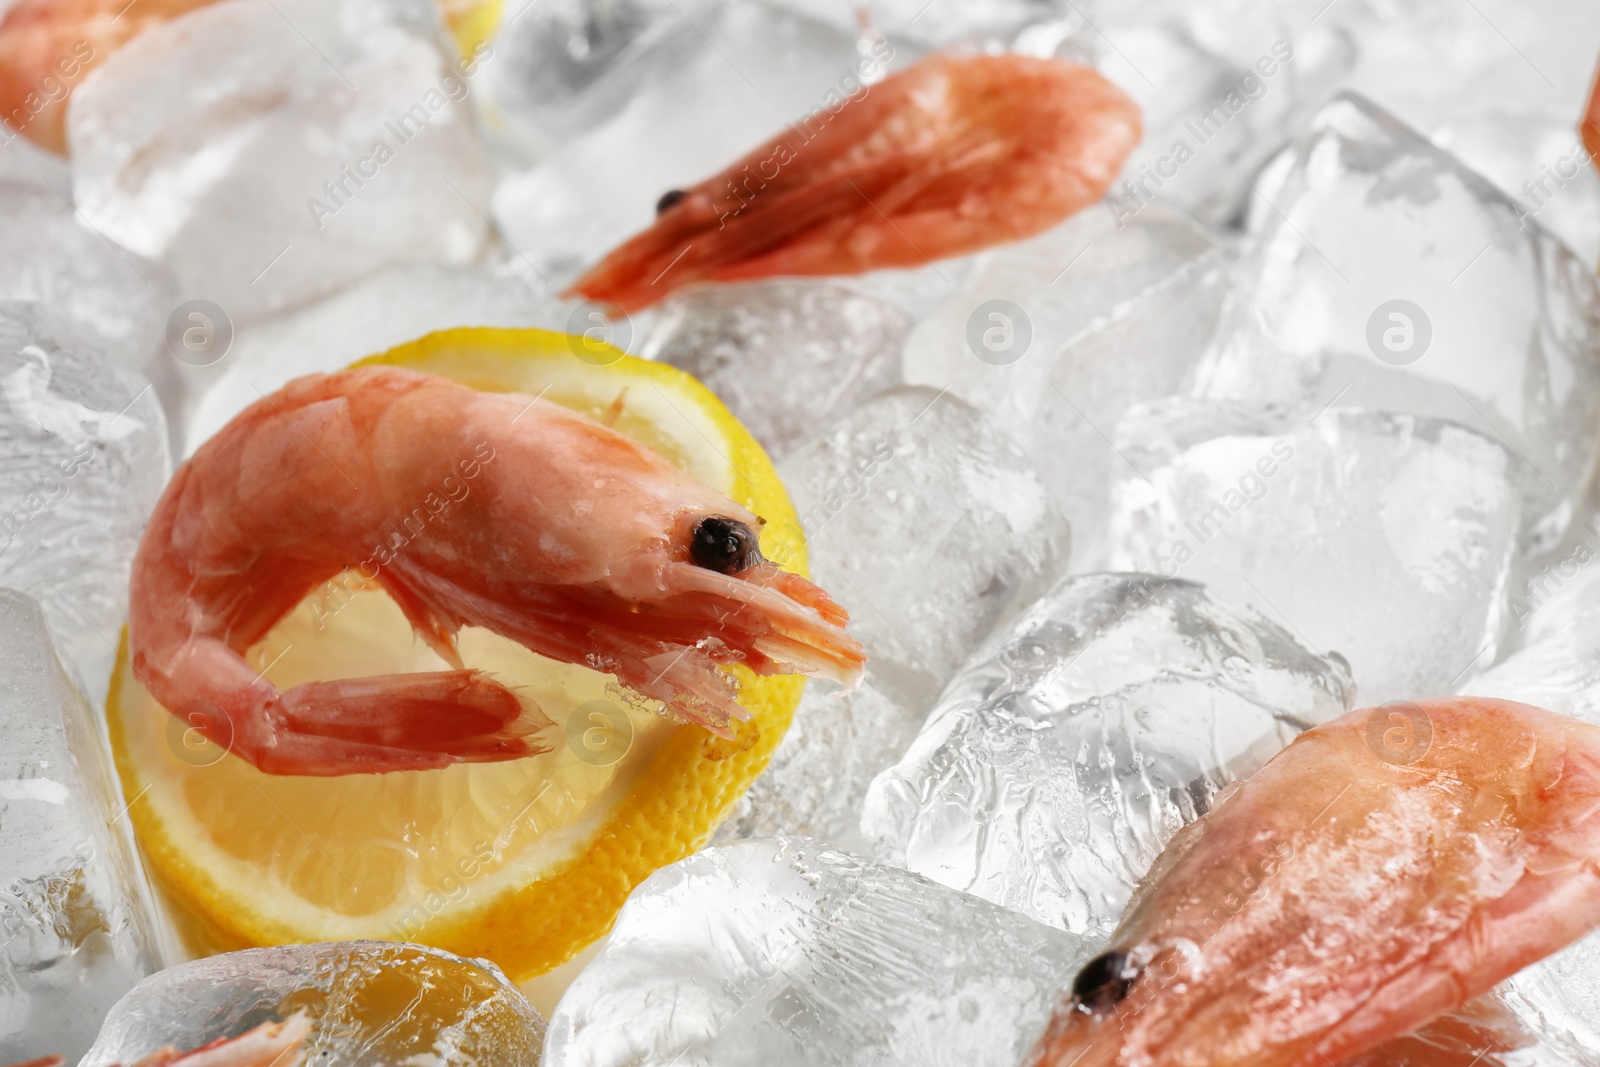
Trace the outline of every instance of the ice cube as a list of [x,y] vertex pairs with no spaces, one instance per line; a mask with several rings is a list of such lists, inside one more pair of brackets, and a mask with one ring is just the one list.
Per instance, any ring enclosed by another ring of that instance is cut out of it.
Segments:
[[888,67],[909,60],[911,49],[880,42],[877,50],[858,51],[856,35],[753,0],[721,6],[692,20],[696,34],[664,43],[638,61],[649,69],[649,84],[608,120],[571,141],[539,165],[503,180],[493,197],[493,215],[509,242],[530,257],[559,288],[575,280],[580,271],[654,219],[657,201],[665,192],[704,180],[810,114],[813,131],[846,98]]
[[5,931],[0,958],[0,1058],[8,1060],[62,1053],[71,1063],[89,1047],[106,1012],[131,986],[160,966],[150,891],[138,866],[98,720],[56,656],[43,611],[35,600],[14,590],[0,588],[0,729],[6,740],[0,751],[0,919]]
[[1594,564],[1600,552],[1600,526],[1594,518],[1577,528],[1581,535],[1565,552],[1522,581],[1510,596],[1510,636],[1517,646],[1511,654],[1490,669],[1460,684],[1462,694],[1500,697],[1534,705],[1600,725],[1600,567]]
[[1070,538],[1067,525],[1046,502],[1041,483],[1017,447],[973,408],[945,392],[899,386],[859,406],[778,465],[806,531],[812,576],[851,612],[851,628],[870,654],[865,682],[852,693],[825,692],[815,683],[809,685],[793,727],[768,768],[721,831],[720,839],[797,831],[847,845],[856,844],[860,805],[871,778],[900,755],[952,670],[998,621],[1050,583],[1066,561]]
[[1030,42],[1037,36],[1053,43],[1083,29],[1084,17],[1059,0],[963,0],[959,3],[918,0],[831,0],[822,4],[814,0],[774,0],[778,5],[828,21],[846,31],[862,29],[894,39],[906,39],[931,47],[956,46],[973,50]]
[[1106,210],[1092,209],[1031,240],[999,249],[984,257],[967,284],[914,329],[906,345],[907,380],[953,391],[1001,420],[1021,444],[1074,529],[1074,571],[1102,567],[1106,550],[1101,533],[1112,469],[1123,466],[1110,444],[1116,422],[1131,403],[1170,395],[1179,389],[1215,326],[1225,283],[1226,252],[1216,236],[1180,214],[1155,205],[1120,224]]
[[249,405],[298,376],[339,370],[358,360],[438,330],[464,326],[565,328],[567,313],[537,281],[509,267],[448,268],[436,265],[409,265],[384,270],[338,294],[298,310],[240,328],[228,353],[217,365],[222,373],[197,401],[185,437],[190,451]]
[[200,9],[142,33],[88,74],[74,92],[68,122],[76,202],[90,225],[124,247],[168,265],[183,297],[211,299],[237,323],[323,295],[387,265],[405,262],[466,262],[479,253],[487,233],[488,164],[468,97],[479,63],[457,60],[430,0],[239,0]]
[[1495,188],[1366,100],[1343,96],[1320,111],[1234,288],[1213,348],[1195,373],[1196,395],[1305,405],[1313,412],[1336,399],[1344,405],[1447,418],[1473,428],[1526,460],[1528,476],[1520,480],[1526,522],[1538,547],[1556,543],[1592,473],[1600,438],[1600,296],[1594,273]]
[[57,179],[54,184],[0,176],[0,216],[6,223],[0,234],[0,300],[24,300],[45,303],[70,319],[75,328],[100,344],[117,364],[132,371],[144,371],[159,351],[166,318],[174,303],[170,280],[159,266],[120,249],[79,221],[67,194],[70,185]]
[[595,126],[624,107],[649,79],[704,44],[695,27],[721,0],[523,0],[505,5],[501,29],[493,41],[493,62],[485,63],[482,89],[488,103],[490,135],[506,155],[524,165],[549,152],[576,132]]
[[1358,41],[1358,58],[1345,84],[1379,104],[1518,200],[1588,264],[1600,257],[1600,181],[1583,152],[1577,129],[1579,111],[1593,78],[1596,40],[1600,38],[1600,7],[1563,0],[1541,0],[1489,10],[1468,5],[1395,3],[1390,0],[1357,0],[1330,7],[1325,21],[1339,24]]
[[1081,939],[898,869],[870,864],[800,837],[713,847],[656,873],[633,893],[602,952],[575,981],[552,1017],[544,1067],[866,1067],[871,1064],[929,1067],[1015,1067],[1039,1035],[1059,995],[1094,949]]
[[974,408],[946,392],[900,386],[851,411],[820,436],[782,460],[778,470],[800,514],[815,578],[852,613],[851,629],[868,648],[874,682],[882,692],[907,708],[926,707],[960,662],[1008,610],[1019,606],[1053,581],[1068,552],[1069,529],[1047,501],[1040,480],[1017,446]]
[[1546,1028],[1569,1035],[1569,1040],[1578,1043],[1588,1054],[1583,1063],[1600,1062],[1600,934],[1591,934],[1585,938],[1523,970],[1507,984],[1520,1015],[1543,1022]]
[[1303,0],[1265,5],[1245,0],[1193,3],[1188,0],[1106,2],[1085,35],[1096,56],[1096,66],[1136,101],[1142,110],[1144,135],[1106,201],[1119,218],[1131,218],[1157,203],[1187,211],[1208,222],[1220,225],[1232,215],[1252,173],[1302,123],[1307,110],[1322,101],[1356,59],[1347,35],[1330,20],[1320,20],[1325,0]]
[[1113,489],[1113,566],[1201,580],[1221,595],[1257,606],[1321,654],[1340,653],[1351,666],[1362,704],[1448,693],[1474,664],[1493,662],[1505,613],[1509,572],[1519,521],[1517,461],[1497,442],[1446,420],[1335,407],[1311,412],[1246,403],[1173,399],[1134,407],[1120,424],[1116,439],[1131,468]]
[[545,1033],[544,1021],[494,964],[416,945],[368,940],[255,949],[210,957],[170,968],[140,983],[112,1011],[97,1042],[79,1067],[106,1067],[130,1063],[168,1043],[189,1050],[216,1039],[236,1036],[258,1025],[305,1011],[314,1026],[305,1048],[305,1063],[325,1067],[374,1067],[484,1064],[496,1067],[536,1067]]
[[873,777],[899,759],[927,714],[924,706],[908,706],[879,691],[872,681],[870,675],[851,692],[828,691],[821,682],[808,682],[790,728],[766,768],[718,829],[716,840],[722,842],[789,833],[819,839],[846,850],[865,851],[868,841],[860,833],[861,807]]
[[1309,653],[1287,631],[1254,610],[1222,604],[1200,585],[1143,574],[1099,574],[1067,578],[979,650],[962,668],[899,763],[880,774],[869,790],[862,826],[881,859],[1091,939],[1110,936],[1135,886],[1174,832],[1208,810],[1217,790],[1256,769],[1301,731],[1348,711],[1353,691],[1345,665]]
[[694,375],[718,396],[776,459],[822,431],[828,422],[900,381],[900,350],[910,323],[904,314],[886,303],[836,284],[786,280],[738,285],[696,287],[664,303],[640,355],[672,363]]
[[42,602],[66,657],[79,672],[96,704],[103,697],[126,609],[129,567],[144,525],[171,472],[164,415],[150,385],[36,304],[0,301],[0,584],[26,591]]

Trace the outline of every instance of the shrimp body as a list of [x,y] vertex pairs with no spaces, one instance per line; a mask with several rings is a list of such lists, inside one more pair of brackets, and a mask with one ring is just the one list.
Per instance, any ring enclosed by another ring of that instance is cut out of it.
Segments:
[[[841,627],[847,616],[820,589],[760,558],[754,530],[761,520],[628,438],[550,402],[513,394],[483,393],[441,378],[398,368],[371,367],[298,379],[240,414],[177,471],[157,507],[134,561],[129,636],[133,667],[158,701],[209,737],[269,773],[322,775],[435,767],[458,761],[497,761],[549,750],[535,734],[549,722],[485,675],[462,667],[453,638],[463,624],[484,627],[549,657],[613,673],[622,684],[666,703],[672,713],[722,732],[732,717],[748,718],[720,664],[741,662],[759,674],[798,669],[852,682],[865,658]],[[307,683],[280,692],[241,656],[310,590],[348,568],[382,585],[452,670]]]
[[1102,197],[1141,135],[1138,107],[1110,82],[1088,68],[1012,54],[956,56],[939,53],[862,90],[833,114],[821,108],[711,178],[687,190],[665,195],[654,224],[616,249],[575,283],[572,291],[631,310],[648,306],[689,283],[790,275],[852,274],[881,268],[914,266],[1036,234]]
[[1504,700],[1457,698],[1354,712],[1302,735],[1253,776],[1226,790],[1212,811],[1177,834],[1141,886],[1107,953],[1085,966],[1030,1060],[1039,1066],[1304,1067],[1341,1062],[1458,1009],[1522,968],[1600,926],[1600,728]]

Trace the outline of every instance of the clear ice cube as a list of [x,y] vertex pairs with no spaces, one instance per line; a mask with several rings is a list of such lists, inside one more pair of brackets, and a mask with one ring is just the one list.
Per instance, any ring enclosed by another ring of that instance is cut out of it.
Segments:
[[650,79],[673,61],[704,45],[695,27],[721,0],[515,0],[504,7],[500,31],[493,40],[493,62],[485,63],[483,88],[489,116],[488,133],[506,155],[525,165],[546,154],[577,132],[601,123],[628,103]]
[[972,656],[949,686],[903,758],[872,782],[862,824],[879,858],[1090,939],[1110,936],[1134,888],[1174,832],[1207,811],[1220,788],[1258,768],[1301,731],[1348,711],[1353,692],[1346,667],[1305,650],[1285,629],[1254,610],[1223,604],[1196,583],[1141,574],[1096,574],[1065,579]]
[[61,1053],[72,1063],[89,1047],[105,1014],[134,984],[161,965],[150,891],[138,866],[99,721],[57,657],[43,611],[35,600],[15,590],[0,589],[0,731],[7,741],[0,748],[0,924],[5,932],[0,953],[0,1058],[7,1061]]
[[950,394],[900,386],[854,409],[816,438],[781,461],[778,470],[801,518],[814,578],[851,612],[851,629],[867,647],[873,680],[882,692],[909,707],[927,706],[961,661],[1007,611],[1024,604],[1054,579],[1068,552],[1069,529],[1046,499],[1041,481],[1017,446],[977,410]]
[[1178,208],[1211,223],[1224,223],[1234,213],[1251,174],[1300,126],[1308,109],[1320,103],[1350,68],[1356,56],[1346,33],[1321,17],[1327,0],[1293,0],[1265,5],[1248,0],[1113,0],[1101,4],[1082,38],[1093,53],[1097,68],[1133,98],[1142,111],[1144,136],[1111,189],[1106,203],[1119,218],[1133,218],[1155,204]]
[[229,353],[218,363],[214,383],[202,392],[187,420],[185,439],[191,451],[249,405],[298,376],[339,370],[358,360],[438,330],[468,326],[565,328],[567,315],[538,281],[510,268],[471,267],[453,268],[425,264],[396,267],[382,271],[331,297],[289,313],[239,328]]
[[1319,111],[1234,286],[1212,349],[1194,375],[1195,395],[1303,405],[1312,413],[1330,403],[1451,419],[1501,443],[1525,461],[1524,516],[1538,546],[1557,542],[1590,478],[1600,442],[1600,287],[1592,270],[1495,187],[1367,101],[1346,95]]
[[1581,536],[1563,552],[1523,580],[1510,597],[1509,639],[1515,642],[1515,649],[1496,665],[1459,685],[1460,693],[1503,698],[1530,704],[1600,725],[1600,567],[1595,564],[1600,551],[1600,528],[1594,518],[1577,528]]
[[109,56],[74,89],[68,122],[76,202],[90,225],[120,245],[169,266],[185,299],[209,298],[238,323],[324,295],[384,266],[406,262],[466,262],[479,253],[488,232],[486,205],[490,181],[488,163],[468,96],[480,64],[459,61],[429,0],[237,0],[202,8],[144,32]]
[[78,1067],[111,1067],[132,1062],[169,1043],[185,1051],[303,1011],[313,1023],[305,1048],[305,1063],[323,1067],[462,1067],[471,1063],[501,1067],[536,1067],[545,1034],[544,1022],[515,986],[490,961],[465,959],[437,949],[400,943],[357,941],[264,948],[223,954],[172,967],[141,982],[111,1011],[97,1043]]
[[1113,566],[1198,580],[1230,599],[1255,605],[1321,654],[1340,653],[1350,665],[1363,704],[1449,693],[1474,665],[1493,662],[1505,616],[1510,567],[1519,524],[1517,461],[1497,442],[1450,421],[1337,407],[1309,413],[1267,405],[1175,399],[1134,407],[1118,427],[1118,446],[1134,472],[1120,476],[1113,492]]
[[543,1067],[869,1067],[1015,1067],[1041,1032],[1060,992],[1094,950],[1081,939],[896,868],[874,865],[801,838],[781,838],[710,848],[656,873],[630,896],[602,953],[575,980],[552,1017]]
[[640,355],[674,364],[692,374],[715,393],[776,459],[822,431],[831,420],[900,381],[900,350],[910,323],[897,308],[838,284],[776,281],[736,285],[698,287],[671,298],[662,306]]
[[126,609],[129,567],[148,516],[171,474],[165,417],[150,385],[36,303],[0,302],[0,584],[26,591],[41,601],[64,651],[97,702],[103,697]]
[[1214,330],[1226,280],[1227,253],[1217,237],[1181,214],[1154,205],[1121,224],[1107,210],[1093,208],[1037,237],[984,255],[965,286],[913,329],[904,349],[908,381],[954,392],[1002,421],[1025,450],[1074,530],[1073,570],[1097,570],[1104,564],[1103,522],[1112,470],[1123,466],[1110,441],[1118,419],[1131,403],[1176,393]]
[[720,6],[693,21],[695,34],[667,42],[640,59],[649,84],[603,123],[573,139],[536,166],[506,178],[494,192],[492,214],[509,243],[528,256],[555,285],[563,287],[606,252],[652,222],[657,201],[665,192],[707,179],[797,120],[860,89],[863,69],[882,72],[893,48],[858,52],[856,35],[756,0]]
[[870,675],[851,692],[826,689],[826,683],[809,681],[790,727],[767,767],[737,803],[715,835],[718,842],[794,833],[824,841],[843,849],[865,852],[868,840],[860,833],[861,808],[872,778],[899,759],[925,717],[925,707],[898,702],[874,686]]
[[56,178],[55,184],[0,177],[0,214],[7,222],[0,230],[0,300],[23,300],[44,303],[71,320],[76,329],[99,343],[120,366],[137,371],[144,370],[160,348],[166,318],[174,303],[170,279],[159,266],[119,248],[80,222],[66,194],[70,186]]
[[1508,991],[1514,998],[1520,1015],[1539,1021],[1549,1030],[1567,1035],[1568,1043],[1575,1042],[1588,1053],[1582,1062],[1589,1064],[1600,1062],[1600,934],[1592,934],[1525,969],[1507,983]]

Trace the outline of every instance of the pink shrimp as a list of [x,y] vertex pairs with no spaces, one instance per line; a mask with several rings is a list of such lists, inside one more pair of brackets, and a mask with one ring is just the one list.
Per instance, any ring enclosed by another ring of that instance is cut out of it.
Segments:
[[[483,673],[462,668],[454,638],[462,625],[482,626],[546,656],[604,671],[678,715],[724,734],[731,718],[749,718],[721,664],[742,663],[759,674],[798,670],[853,683],[865,662],[860,646],[842,630],[847,614],[817,587],[761,558],[755,530],[763,520],[607,427],[542,399],[477,391],[438,377],[397,368],[370,367],[296,380],[243,412],[180,467],[160,500],[133,563],[129,635],[133,667],[158,701],[210,738],[269,774],[326,775],[436,767],[454,762],[509,760],[550,748],[535,735],[549,722]],[[380,583],[452,670],[306,683],[280,692],[241,656],[313,587],[349,567]]]
[[66,152],[65,121],[67,97],[88,71],[144,29],[209,4],[212,0],[43,0],[18,0],[0,20],[0,120],[41,146],[59,153]]
[[[310,1033],[310,1022],[304,1014],[298,1013],[284,1021],[263,1024],[235,1038],[217,1040],[189,1052],[181,1052],[173,1046],[166,1046],[136,1061],[130,1067],[300,1067],[303,1061],[302,1045]],[[57,1055],[12,1065],[12,1067],[61,1067],[63,1060]]]
[[1042,1067],[1137,1065],[1141,1067],[1324,1067],[1406,1034],[1480,996],[1516,971],[1600,926],[1600,729],[1519,703],[1459,697],[1356,712],[1303,734],[1260,771],[1227,790],[1210,813],[1178,833],[1142,884],[1107,953],[1086,964],[1029,1062]]
[[1600,70],[1597,70],[1596,79],[1592,88],[1588,106],[1580,125],[1580,134],[1590,160],[1596,167],[1600,169]]
[[724,170],[687,190],[669,192],[660,200],[656,223],[614,250],[573,285],[573,292],[629,310],[643,308],[692,283],[793,275],[848,274],[890,267],[914,266],[1036,234],[1102,197],[1140,136],[1139,108],[1115,86],[1087,67],[1011,54],[960,56],[936,54],[861,91],[833,114],[821,108]]

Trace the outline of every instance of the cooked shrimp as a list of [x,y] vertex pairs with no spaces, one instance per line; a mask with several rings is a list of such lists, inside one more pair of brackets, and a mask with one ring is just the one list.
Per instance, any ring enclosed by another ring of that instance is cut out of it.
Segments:
[[1600,728],[1504,700],[1459,698],[1354,712],[1302,735],[1253,776],[1226,790],[1210,813],[1178,832],[1141,886],[1107,953],[1086,964],[1029,1062],[1050,1067],[1121,1065],[1148,1067],[1326,1067],[1415,1029],[1485,993],[1503,979],[1600,925]]
[[[550,402],[518,395],[483,393],[438,377],[397,368],[373,367],[301,378],[244,411],[179,468],[158,504],[133,564],[129,635],[133,666],[158,702],[268,774],[326,775],[436,767],[454,762],[509,760],[550,748],[535,735],[548,721],[486,675],[461,666],[454,635],[464,624],[486,628],[543,655],[613,674],[622,684],[717,732],[748,713],[735,702],[736,684],[717,664],[742,663],[759,674],[798,670],[853,683],[865,661],[859,644],[842,631],[847,614],[814,585],[761,559],[755,530],[762,520],[628,438]],[[316,584],[351,567],[382,585],[452,670],[306,683],[280,692],[241,656]],[[418,513],[424,531],[408,538],[397,529]]]
[[[235,1038],[218,1040],[189,1052],[181,1052],[172,1046],[163,1047],[133,1063],[130,1067],[300,1067],[303,1061],[302,1046],[310,1032],[310,1022],[303,1013],[297,1013],[285,1021],[265,1023]],[[61,1067],[63,1059],[57,1056],[31,1060],[11,1067]]]
[[32,0],[17,0],[0,20],[0,115],[9,127],[51,151],[66,153],[65,120],[67,97],[90,69],[146,28],[215,2],[212,0]]
[[1592,88],[1588,107],[1580,127],[1580,134],[1589,157],[1596,167],[1600,169],[1600,71],[1597,71],[1595,83]]
[[1102,197],[1140,136],[1139,108],[1093,69],[1018,55],[932,56],[861,91],[834,114],[822,107],[724,170],[692,188],[663,195],[654,224],[619,247],[575,283],[574,292],[630,310],[645,307],[692,283],[793,275],[849,274],[890,267],[914,266],[1036,234]]

